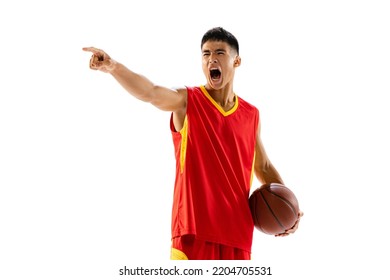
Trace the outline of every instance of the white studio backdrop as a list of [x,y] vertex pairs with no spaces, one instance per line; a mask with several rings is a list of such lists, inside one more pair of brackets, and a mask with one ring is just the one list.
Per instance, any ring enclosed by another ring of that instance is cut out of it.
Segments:
[[[159,111],[150,105],[137,100],[125,92],[110,75],[90,70],[88,66],[90,54],[82,51],[82,47],[94,46],[103,49],[115,59],[159,84],[169,87],[204,84],[201,68],[200,39],[209,28],[222,25],[239,39],[242,64],[236,73],[235,92],[260,109],[263,141],[270,158],[281,174],[286,184],[294,190],[305,213],[298,232],[286,238],[275,238],[255,231],[251,266],[271,266],[273,271],[272,279],[299,279],[309,277],[321,279],[367,276],[377,279],[387,279],[389,274],[383,253],[389,250],[387,215],[389,209],[386,197],[388,187],[387,170],[389,163],[389,116],[388,105],[390,64],[389,9],[386,1],[172,1],[63,1],[6,1],[0,4],[1,56],[0,81],[0,279],[124,279],[117,272],[123,266],[169,266],[170,224],[175,165],[169,125],[170,113]],[[255,180],[253,188],[260,186]]]

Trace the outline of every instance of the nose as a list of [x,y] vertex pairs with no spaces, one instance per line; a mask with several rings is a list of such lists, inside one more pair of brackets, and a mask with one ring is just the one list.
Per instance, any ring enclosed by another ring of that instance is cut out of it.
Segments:
[[210,56],[209,61],[210,64],[217,63],[217,60],[215,58],[211,57]]
[[213,53],[211,53],[209,57],[209,62],[210,64],[217,63],[216,55]]

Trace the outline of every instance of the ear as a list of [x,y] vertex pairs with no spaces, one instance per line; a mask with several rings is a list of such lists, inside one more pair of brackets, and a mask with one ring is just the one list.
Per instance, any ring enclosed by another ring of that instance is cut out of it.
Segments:
[[241,58],[238,54],[234,60],[234,65],[233,63],[234,67],[237,67],[241,65]]

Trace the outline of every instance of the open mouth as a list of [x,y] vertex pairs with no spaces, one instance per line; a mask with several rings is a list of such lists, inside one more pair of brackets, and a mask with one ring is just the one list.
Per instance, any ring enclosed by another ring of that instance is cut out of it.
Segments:
[[216,69],[212,69],[211,71],[210,69],[210,76],[212,80],[216,80],[220,78],[221,77],[221,73],[220,70]]

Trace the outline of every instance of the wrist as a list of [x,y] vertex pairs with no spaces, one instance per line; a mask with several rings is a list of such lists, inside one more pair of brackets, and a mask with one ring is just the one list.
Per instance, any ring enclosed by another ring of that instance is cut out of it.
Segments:
[[111,74],[114,74],[118,69],[120,65],[118,62],[112,59],[110,59],[110,61],[108,65],[106,67],[106,71]]

